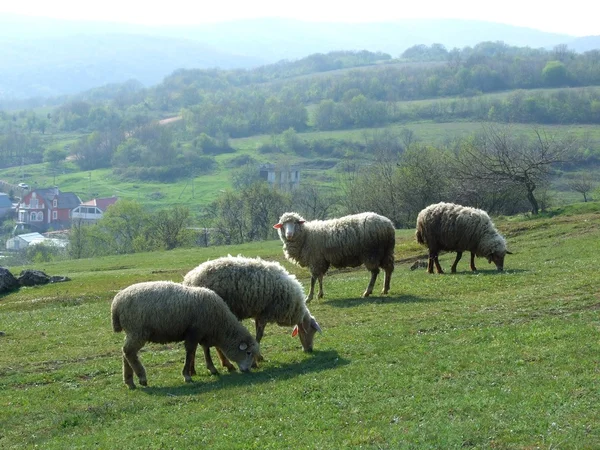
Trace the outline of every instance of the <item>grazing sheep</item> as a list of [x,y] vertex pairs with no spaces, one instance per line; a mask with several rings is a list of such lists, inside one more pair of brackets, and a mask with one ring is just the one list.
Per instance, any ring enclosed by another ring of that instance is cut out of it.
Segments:
[[456,258],[451,268],[451,272],[455,274],[457,264],[461,258],[464,251],[471,251],[470,267],[473,272],[477,270],[474,263],[475,255],[487,258],[489,263],[494,262],[499,272],[503,270],[504,256],[512,253],[506,249],[506,241],[497,231],[487,213],[482,210],[450,203],[443,202],[428,206],[418,214],[416,228],[416,239],[420,244],[427,245],[429,250],[428,272],[433,273],[434,263],[438,273],[444,273],[438,261],[438,255],[440,251],[457,251]]
[[[295,325],[292,336],[298,334],[304,351],[312,352],[314,333],[322,330],[306,306],[303,288],[294,275],[289,274],[281,264],[260,259],[229,255],[203,263],[186,274],[183,281],[183,285],[208,287],[223,298],[235,316],[239,319],[253,318],[255,322],[257,343],[260,343],[267,323],[274,322],[282,326]],[[227,362],[217,347],[218,353],[222,363],[227,367]]]
[[311,283],[307,301],[311,301],[314,295],[314,286],[317,278],[319,282],[318,298],[323,298],[323,277],[330,265],[337,268],[350,267],[357,267],[363,264],[371,271],[371,279],[362,297],[368,297],[372,292],[381,267],[385,270],[384,286],[381,294],[389,293],[391,277],[394,267],[395,230],[392,221],[385,217],[371,212],[345,216],[338,219],[306,221],[298,213],[288,212],[283,214],[274,228],[278,230],[286,258],[302,267],[308,267],[311,273]]
[[126,385],[134,390],[133,372],[137,375],[140,385],[147,386],[146,371],[136,353],[148,342],[163,343],[185,341],[186,356],[182,374],[186,382],[192,382],[191,375],[196,374],[193,365],[195,352],[199,343],[205,348],[206,364],[211,373],[217,373],[208,351],[209,346],[218,346],[226,355],[237,363],[242,371],[248,371],[255,357],[259,352],[259,345],[232,313],[220,297],[209,289],[191,287],[168,281],[155,281],[134,284],[120,291],[113,300],[111,307],[112,325],[115,332],[125,331],[126,335],[123,350],[123,379]]

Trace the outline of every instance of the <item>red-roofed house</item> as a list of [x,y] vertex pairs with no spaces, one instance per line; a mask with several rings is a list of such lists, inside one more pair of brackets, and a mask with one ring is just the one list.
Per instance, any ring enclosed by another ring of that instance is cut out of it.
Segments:
[[72,210],[72,220],[79,220],[87,224],[94,224],[103,217],[103,214],[109,206],[115,203],[119,199],[116,197],[111,197],[107,198],[98,198],[82,203]]
[[51,228],[58,230],[70,228],[71,220],[71,213],[74,208],[81,204],[81,200],[76,194],[69,192],[62,192],[56,187],[53,188],[35,189],[25,195],[17,206],[17,225],[18,229],[29,229],[37,231],[45,231]]

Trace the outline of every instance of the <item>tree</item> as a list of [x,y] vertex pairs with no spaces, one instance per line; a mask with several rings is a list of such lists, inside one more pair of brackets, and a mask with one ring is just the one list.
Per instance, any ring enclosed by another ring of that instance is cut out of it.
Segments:
[[571,157],[574,141],[569,137],[561,140],[535,128],[531,137],[519,137],[510,125],[486,124],[478,138],[463,141],[459,151],[456,156],[456,172],[459,178],[466,181],[484,181],[490,183],[495,183],[507,181],[522,189],[530,205],[532,214],[538,214],[540,207],[535,194],[536,189],[546,181],[554,164],[568,161]]
[[166,250],[171,250],[189,241],[190,236],[186,232],[186,226],[190,216],[190,209],[180,206],[176,206],[167,210],[161,210],[150,216],[150,233],[152,240],[156,242],[157,246]]
[[588,193],[594,190],[595,184],[590,175],[586,173],[584,173],[577,178],[573,180],[568,183],[569,188],[574,191],[582,194],[585,202],[589,201],[587,197]]
[[302,183],[300,189],[293,194],[293,209],[298,211],[304,217],[311,220],[323,220],[328,218],[340,202],[339,196],[330,190],[319,188],[311,183]]
[[549,61],[543,69],[542,72],[542,78],[545,85],[552,87],[558,87],[568,85],[568,75],[566,66],[560,61]]
[[417,214],[424,208],[430,204],[438,202],[448,198],[449,185],[451,178],[448,162],[448,156],[446,152],[435,147],[414,144],[401,156],[399,164],[398,180],[395,188],[397,192],[398,201],[402,206],[402,210],[405,216],[403,225],[414,224]]
[[147,226],[149,221],[147,212],[143,209],[142,205],[136,201],[123,199],[108,207],[103,217],[98,223],[100,230],[108,239],[112,252],[118,254],[133,253],[140,250],[147,250]]

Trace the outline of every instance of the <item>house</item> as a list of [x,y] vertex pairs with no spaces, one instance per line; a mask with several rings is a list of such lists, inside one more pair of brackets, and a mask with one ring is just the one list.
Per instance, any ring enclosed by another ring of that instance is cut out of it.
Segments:
[[23,250],[32,245],[42,244],[55,246],[63,248],[67,246],[68,242],[67,240],[61,239],[48,238],[37,232],[22,234],[9,239],[6,242],[6,250],[17,251]]
[[260,178],[266,180],[271,186],[286,191],[296,190],[300,185],[300,171],[298,167],[294,166],[276,166],[272,164],[265,164],[260,166],[259,172]]
[[71,213],[74,208],[81,204],[81,200],[76,194],[68,192],[62,192],[56,187],[53,188],[35,189],[25,195],[17,206],[17,229],[27,229],[36,230],[41,232],[50,229],[65,229],[70,228],[71,222]]
[[72,210],[71,216],[72,220],[79,220],[83,223],[88,224],[93,224],[98,222],[103,216],[109,206],[115,203],[119,199],[116,197],[109,197],[107,198],[100,198],[91,200],[83,203]]
[[0,218],[4,217],[9,214],[12,208],[12,203],[8,194],[4,193],[0,193]]

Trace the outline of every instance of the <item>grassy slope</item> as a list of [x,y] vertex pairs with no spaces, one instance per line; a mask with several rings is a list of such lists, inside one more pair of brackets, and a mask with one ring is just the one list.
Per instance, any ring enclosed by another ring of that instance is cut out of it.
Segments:
[[[109,306],[115,291],[134,282],[155,279],[181,280],[186,271],[204,260],[229,253],[283,260],[278,241],[233,247],[185,250],[46,264],[35,268],[73,278],[67,283],[28,288],[0,297],[0,327],[7,335],[0,337],[0,448],[63,448],[66,442],[72,448],[180,448],[184,446],[219,448],[367,448],[549,447],[594,448],[600,444],[598,376],[600,365],[598,340],[600,292],[598,247],[600,236],[600,203],[568,206],[551,217],[499,219],[497,223],[515,254],[506,258],[506,272],[500,275],[479,259],[479,274],[467,273],[468,262],[462,261],[457,275],[432,275],[408,269],[411,261],[425,252],[414,242],[411,230],[399,231],[391,296],[363,299],[359,297],[369,278],[365,269],[333,271],[325,279],[326,298],[309,305],[325,332],[316,337],[314,354],[304,354],[288,329],[269,324],[262,346],[267,361],[251,374],[226,373],[214,378],[201,369],[193,384],[185,384],[180,375],[184,352],[181,344],[148,345],[140,355],[148,371],[150,387],[129,392],[121,383],[120,345],[124,336],[111,332]],[[284,263],[305,284],[309,283],[307,271]],[[443,255],[441,264],[448,269],[454,255]]]
[[[55,175],[46,164],[29,165],[22,169],[18,167],[0,170],[0,179],[16,184],[22,180],[34,187],[47,187],[56,183],[62,191],[76,193],[85,201],[95,197],[104,197],[116,195],[121,198],[135,199],[152,208],[165,208],[176,204],[201,207],[206,205],[217,198],[221,190],[231,188],[230,170],[226,166],[227,161],[240,154],[248,154],[263,162],[276,162],[280,159],[284,162],[292,164],[310,162],[313,158],[304,158],[286,154],[259,154],[256,149],[260,144],[269,143],[273,139],[265,134],[248,138],[232,139],[230,144],[236,149],[236,153],[216,156],[220,168],[213,173],[196,177],[192,185],[191,180],[181,180],[175,183],[147,183],[122,181],[113,176],[111,169],[106,169],[78,172],[73,164],[67,164],[66,173]],[[482,124],[475,122],[457,122],[445,123],[420,122],[394,125],[392,129],[410,128],[421,141],[435,145],[440,145],[456,137],[469,135],[481,131]],[[544,126],[548,132],[557,134],[572,133],[579,138],[587,140],[591,146],[600,145],[600,129],[596,126],[580,125]],[[357,129],[336,131],[301,133],[301,137],[309,141],[328,138],[342,139],[363,142],[365,133],[371,133],[376,129]],[[328,185],[335,181],[337,173],[335,168],[326,170],[306,168],[302,170],[302,178],[319,184]],[[581,200],[581,195],[566,191],[559,194],[560,199],[571,202]],[[531,132],[533,125],[513,125],[517,132],[524,133]]]

